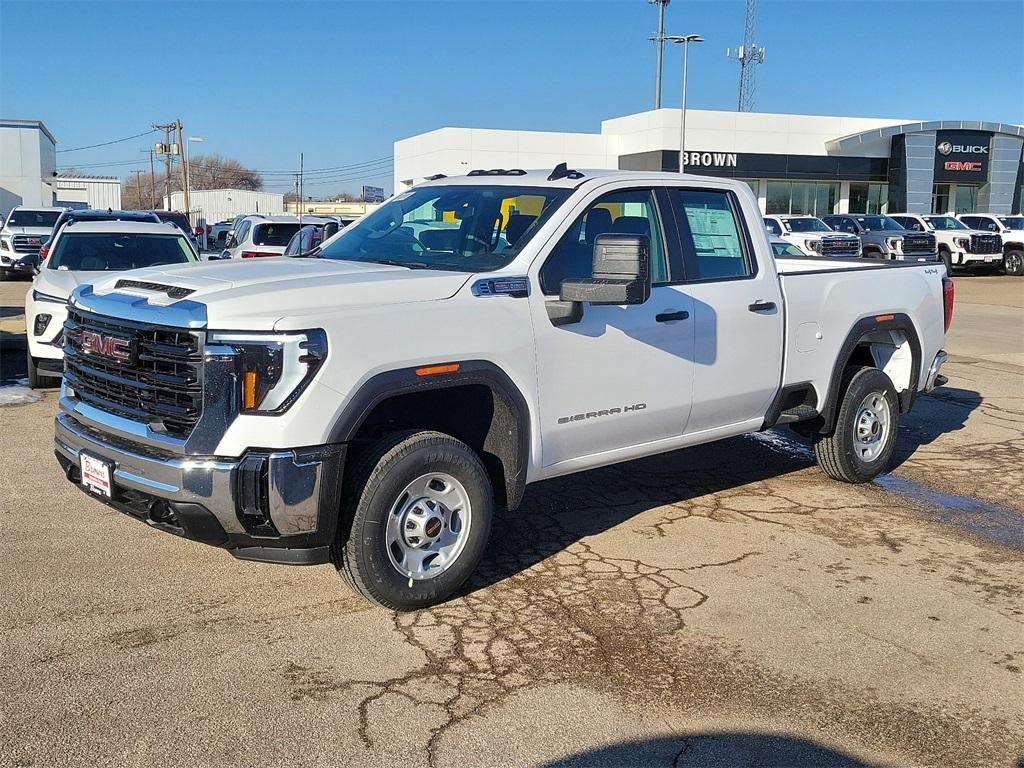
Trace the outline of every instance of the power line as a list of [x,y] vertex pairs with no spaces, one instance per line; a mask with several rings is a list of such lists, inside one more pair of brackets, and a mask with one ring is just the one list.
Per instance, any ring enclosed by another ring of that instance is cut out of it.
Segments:
[[[382,158],[329,168],[304,171],[304,177],[314,173],[322,177],[343,172],[353,172],[361,170],[371,170],[378,166],[385,165],[393,160],[393,155]],[[97,163],[77,164],[73,166],[66,166],[63,168],[90,168],[123,166],[137,164],[135,159]],[[269,176],[284,176],[293,177],[297,171],[285,171],[267,170],[244,167],[242,170]],[[225,170],[222,166],[205,164],[192,161],[191,164],[193,168],[197,168],[220,171]]]
[[132,140],[146,136],[157,131],[153,129],[142,133],[131,136],[113,140],[96,144],[73,148],[57,150],[57,153],[69,152],[101,147]]

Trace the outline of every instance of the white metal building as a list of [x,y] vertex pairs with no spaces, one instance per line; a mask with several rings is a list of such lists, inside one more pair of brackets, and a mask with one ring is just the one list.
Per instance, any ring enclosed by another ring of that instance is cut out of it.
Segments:
[[[190,218],[193,223],[198,225],[215,223],[233,218],[238,215],[252,213],[285,214],[284,195],[279,193],[233,189],[217,189],[215,190],[190,190]],[[171,194],[170,200],[163,198],[164,207],[169,210],[184,211],[184,195],[180,190]]]
[[55,192],[54,205],[72,208],[121,209],[121,179],[111,176],[80,176],[76,174],[55,176],[50,183]]
[[[975,211],[1020,212],[1024,195],[1024,125],[975,121],[938,121],[687,110],[684,164],[688,172],[746,180],[757,195],[763,211],[770,213],[920,212]],[[395,142],[394,177],[396,194],[435,174],[462,175],[473,169],[509,168],[542,169],[564,162],[574,168],[609,168],[679,172],[680,109],[659,109],[602,121],[600,134],[454,128],[446,127]]]
[[50,206],[54,204],[54,188],[48,183],[56,174],[56,140],[42,121],[26,120],[0,119],[0,213],[6,214],[16,205],[41,206]]

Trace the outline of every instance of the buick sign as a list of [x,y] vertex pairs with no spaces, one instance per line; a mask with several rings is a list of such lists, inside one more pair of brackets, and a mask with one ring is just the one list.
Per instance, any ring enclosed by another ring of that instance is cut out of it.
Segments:
[[952,153],[965,154],[988,154],[989,147],[985,145],[956,145],[944,140],[937,145],[937,149],[940,154],[946,156]]
[[934,171],[933,181],[940,184],[945,182],[983,184],[988,180],[988,164],[992,134],[984,131],[966,130],[939,130],[936,135]]

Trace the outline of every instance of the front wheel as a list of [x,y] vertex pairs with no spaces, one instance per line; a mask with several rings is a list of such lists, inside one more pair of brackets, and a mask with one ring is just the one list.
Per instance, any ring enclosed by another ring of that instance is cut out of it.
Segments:
[[346,584],[362,597],[386,608],[403,611],[418,609],[440,603],[454,594],[474,572],[488,543],[493,513],[493,493],[488,475],[478,456],[468,446],[453,437],[436,432],[422,431],[396,434],[378,440],[362,454],[346,483],[349,489],[345,496],[341,530],[332,551],[332,560]]
[[941,250],[939,256],[940,254],[940,260],[945,264],[946,272],[947,276],[952,276],[953,265],[952,262],[952,257],[950,252],[945,250]]
[[1007,252],[1004,256],[1003,266],[1007,275],[1018,276],[1024,275],[1024,251],[1020,250],[1013,250]]
[[28,385],[30,389],[34,389],[59,387],[61,378],[39,374],[38,361],[27,350],[26,355],[27,375]]
[[850,369],[844,379],[844,385],[834,431],[829,436],[817,435],[815,443],[815,452],[820,468],[832,478],[852,483],[868,482],[887,468],[894,449],[899,419],[899,404],[896,390],[889,376],[877,368],[861,367]]

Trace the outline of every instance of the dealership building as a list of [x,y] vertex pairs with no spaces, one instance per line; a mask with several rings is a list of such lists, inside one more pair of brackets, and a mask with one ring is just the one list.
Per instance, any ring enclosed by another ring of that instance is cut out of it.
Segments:
[[[686,110],[685,172],[738,179],[750,185],[765,213],[796,214],[916,212],[1021,212],[1024,191],[1024,125],[977,121],[859,118],[701,110]],[[513,168],[536,169],[567,162],[569,167],[679,172],[680,109],[659,109],[602,121],[600,133],[570,133],[445,127],[394,142],[395,193],[437,174],[462,175],[473,169]]]

